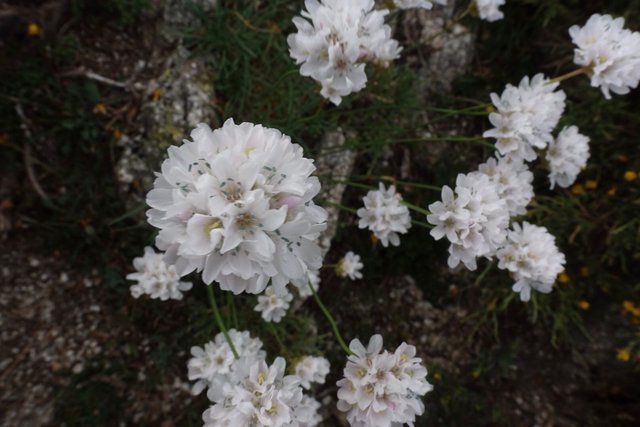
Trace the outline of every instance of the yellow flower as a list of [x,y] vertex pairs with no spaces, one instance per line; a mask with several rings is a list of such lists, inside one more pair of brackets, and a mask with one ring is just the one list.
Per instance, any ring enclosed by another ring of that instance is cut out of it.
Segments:
[[629,182],[633,181],[637,179],[638,175],[635,171],[634,171],[629,170],[624,173],[624,180],[628,181]]
[[598,186],[598,182],[595,180],[587,180],[585,183],[585,188],[591,190],[593,190],[597,188]]
[[575,195],[580,195],[584,194],[585,191],[583,186],[581,184],[577,184],[572,187],[571,187],[570,191]]
[[559,283],[565,284],[570,282],[570,278],[565,272],[561,272],[558,277],[558,279],[557,279]]
[[119,140],[122,138],[123,134],[118,128],[116,128],[112,131],[112,135],[115,140]]
[[615,186],[613,187],[607,191],[607,195],[611,197],[615,196],[617,190]]
[[580,268],[580,273],[582,277],[588,277],[590,275],[590,271],[588,267],[584,266]]
[[33,23],[29,23],[27,27],[27,34],[32,37],[39,36],[40,34],[40,29],[38,25],[38,24],[31,22]]
[[634,317],[640,317],[640,307],[635,307],[632,312],[631,312]]
[[376,245],[379,240],[377,236],[373,233],[370,235],[370,239],[373,245]]
[[577,304],[580,309],[585,311],[590,309],[590,303],[585,300],[580,300]]
[[157,88],[152,92],[151,96],[153,101],[157,101],[161,98],[162,94],[162,93],[161,89]]
[[617,156],[616,159],[619,162],[624,163],[628,161],[628,157],[626,155],[622,154],[621,154]]
[[481,372],[479,368],[477,369],[476,369],[471,373],[473,374],[471,374],[473,378],[478,378],[480,376]]
[[106,114],[107,110],[105,104],[103,103],[99,103],[94,106],[93,111],[94,114]]
[[628,362],[630,360],[631,356],[630,351],[626,348],[622,349],[617,349],[617,356],[616,354],[617,359],[624,362]]
[[624,300],[622,306],[624,311],[627,312],[632,313],[635,309],[636,308],[634,303],[633,302],[628,300]]
[[441,374],[439,372],[435,372],[437,373],[434,373],[433,378],[434,376],[434,380],[439,381],[441,380]]

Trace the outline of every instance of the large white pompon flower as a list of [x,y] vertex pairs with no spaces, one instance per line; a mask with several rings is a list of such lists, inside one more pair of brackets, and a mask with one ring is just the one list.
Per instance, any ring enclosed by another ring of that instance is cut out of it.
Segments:
[[348,251],[343,258],[339,260],[335,268],[337,275],[344,278],[348,277],[352,280],[361,279],[363,276],[361,272],[363,266],[360,255],[358,255],[351,251]]
[[357,210],[357,214],[359,217],[359,228],[369,228],[386,248],[390,242],[393,246],[399,246],[400,242],[399,234],[405,234],[411,226],[411,220],[408,207],[402,203],[402,198],[400,194],[396,192],[393,185],[386,189],[383,183],[379,183],[379,189],[370,191],[363,199],[364,207]]
[[155,242],[159,248],[166,251],[166,261],[174,265],[181,276],[197,269],[205,283],[219,282],[221,289],[238,292],[261,293],[269,281],[280,290],[291,281],[305,277],[309,269],[316,270],[322,265],[322,255],[316,239],[326,226],[326,211],[313,203],[312,199],[320,190],[319,179],[310,175],[315,169],[313,161],[304,157],[302,148],[277,130],[249,123],[236,124],[229,118],[221,128],[213,131],[205,124],[200,124],[191,133],[192,141],[185,141],[180,147],[172,146],[151,191],[147,194],[147,204],[152,208],[147,213],[149,223],[160,230]]
[[[192,358],[187,362],[189,380],[196,381],[192,388],[192,392],[195,396],[205,389],[214,386],[211,394],[216,394],[216,388],[221,384],[228,382],[234,377],[236,360],[223,334],[219,332],[213,340],[207,343],[203,347],[195,346],[191,348]],[[251,338],[249,331],[237,331],[231,328],[228,332],[229,336],[241,358],[257,362],[265,359],[266,354],[262,349],[262,341],[258,338]]]
[[382,351],[382,339],[380,335],[373,335],[366,349],[357,338],[351,342],[349,347],[353,354],[349,356],[344,372],[344,378],[337,382],[338,388],[338,409],[347,413],[347,419],[352,427],[389,427],[397,423],[413,425],[416,416],[424,413],[424,406],[420,397],[433,389],[426,379],[427,371],[421,363],[421,359],[416,357],[416,348],[403,342],[393,353]]
[[497,251],[498,264],[499,268],[509,270],[515,282],[513,290],[519,293],[522,301],[530,300],[531,288],[543,293],[550,293],[558,274],[564,270],[565,258],[564,254],[559,251],[556,245],[554,236],[550,234],[546,228],[523,222],[522,225],[515,223],[509,231],[505,245]]
[[568,31],[577,47],[574,51],[574,62],[578,65],[588,67],[592,86],[600,88],[607,99],[611,98],[610,92],[623,95],[629,93],[630,88],[636,88],[640,79],[640,33],[624,29],[624,18],[615,18],[609,15],[593,14],[583,27],[573,26]]
[[494,128],[484,132],[483,136],[496,139],[496,147],[501,155],[528,161],[534,160],[537,156],[534,149],[544,149],[553,139],[552,132],[558,123],[564,111],[566,95],[562,90],[556,91],[559,82],[550,83],[542,74],[537,74],[532,78],[524,77],[518,87],[508,84],[501,96],[492,93],[491,98],[496,110],[489,115],[489,119]]
[[310,389],[312,383],[324,384],[326,376],[330,370],[330,362],[324,357],[304,356],[296,362],[294,370],[296,375],[300,378],[302,387],[306,389]]
[[138,298],[144,294],[148,295],[153,299],[160,299],[164,301],[170,299],[181,300],[183,297],[182,291],[187,291],[192,288],[192,283],[188,282],[180,281],[180,276],[176,271],[175,267],[164,262],[164,253],[157,253],[150,247],[145,247],[143,257],[138,257],[134,259],[133,264],[137,271],[126,276],[128,280],[138,281],[138,283],[130,287],[130,292],[134,298]]
[[262,317],[265,321],[278,323],[285,315],[290,305],[293,296],[285,289],[279,292],[272,286],[268,286],[265,290],[264,295],[260,295],[258,298],[258,303],[253,310],[260,312]]
[[307,10],[303,10],[299,16],[292,19],[298,31],[288,36],[287,40],[290,50],[290,56],[301,66],[300,75],[311,77],[322,85],[321,95],[337,105],[341,103],[342,97],[361,90],[366,86],[367,78],[365,71],[365,62],[376,62],[385,65],[399,56],[400,49],[397,41],[391,38],[391,28],[384,23],[384,17],[388,14],[388,10],[374,10],[375,0],[306,0],[305,5]]
[[392,0],[396,8],[401,9],[422,8],[428,10],[432,8],[434,3],[436,4],[445,5],[447,0],[430,0],[432,1],[426,0]]
[[506,202],[510,216],[521,215],[526,213],[526,207],[530,202],[534,195],[532,183],[534,178],[532,173],[521,159],[514,159],[499,156],[496,158],[490,158],[486,163],[479,165],[478,171],[488,176],[497,188],[499,197]]
[[573,184],[581,170],[585,168],[589,155],[589,138],[579,133],[576,126],[564,127],[557,137],[555,141],[550,144],[546,154],[546,160],[548,161],[550,170],[549,178],[551,183],[551,190],[556,184],[562,188],[566,188]]
[[504,16],[503,12],[499,10],[500,6],[505,5],[505,0],[474,0],[480,18],[489,22],[493,22],[502,19]]
[[492,256],[498,247],[503,243],[506,236],[509,219],[509,209],[505,200],[500,197],[498,187],[488,175],[478,172],[474,172],[467,174],[458,174],[455,190],[445,185],[442,190],[442,200],[429,205],[430,213],[427,217],[428,222],[435,226],[430,232],[431,236],[437,240],[446,237],[450,242],[448,264],[450,268],[455,268],[461,261],[469,270],[475,270],[477,266],[476,257]]
[[312,411],[318,407],[315,402],[304,398],[299,378],[294,375],[284,375],[286,366],[285,359],[278,357],[270,367],[265,361],[252,361],[240,360],[236,362],[237,367],[236,376],[220,386],[220,397],[213,399],[208,395],[214,404],[203,413],[204,427],[228,426],[233,427],[250,427],[258,425],[275,427],[294,426],[315,426],[319,421],[319,417]]

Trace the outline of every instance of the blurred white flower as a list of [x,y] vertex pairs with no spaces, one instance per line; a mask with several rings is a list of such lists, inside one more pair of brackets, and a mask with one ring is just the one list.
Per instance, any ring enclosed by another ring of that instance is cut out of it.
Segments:
[[505,0],[474,0],[480,18],[489,22],[493,22],[502,19],[504,16],[503,12],[499,10],[500,6],[505,5]]
[[261,293],[269,281],[278,289],[284,289],[290,281],[305,278],[309,269],[319,269],[323,258],[316,240],[319,234],[326,226],[326,211],[312,202],[320,187],[319,180],[311,175],[315,168],[312,160],[303,157],[303,149],[278,131],[249,123],[237,125],[230,119],[219,129],[212,131],[206,124],[200,124],[191,133],[192,140],[178,147],[172,146],[151,191],[147,194],[147,202],[151,208],[147,213],[149,224],[161,229],[155,241],[159,248],[166,251],[165,260],[176,267],[181,276],[197,269],[205,283],[219,282],[221,289],[238,292]]
[[363,276],[360,270],[363,268],[360,256],[351,251],[348,251],[343,258],[339,260],[335,268],[337,275],[344,278],[347,277],[352,280],[361,279]]
[[461,261],[469,270],[475,270],[477,266],[476,258],[483,256],[492,256],[505,239],[509,220],[509,209],[505,200],[500,197],[500,189],[487,174],[477,172],[466,174],[458,174],[455,190],[445,185],[442,190],[442,200],[429,205],[430,213],[427,217],[428,222],[436,226],[430,232],[431,236],[437,240],[446,237],[450,242],[448,264],[450,268],[455,268]]
[[344,372],[344,378],[337,382],[338,388],[338,409],[347,413],[347,419],[353,427],[390,427],[396,423],[413,425],[416,416],[425,412],[421,397],[434,388],[426,380],[427,370],[422,366],[420,358],[416,358],[416,348],[403,342],[393,354],[387,351],[382,352],[382,339],[380,335],[373,335],[366,349],[357,338],[351,342],[349,348],[354,354],[349,357]]
[[300,298],[306,298],[312,295],[312,290],[311,292],[310,285],[315,292],[319,289],[320,281],[321,281],[320,274],[319,270],[308,270],[306,279],[298,280],[294,280],[290,283],[297,288]]
[[611,98],[610,92],[623,95],[629,93],[630,88],[636,88],[640,79],[640,33],[624,29],[624,18],[615,18],[609,15],[593,14],[582,28],[574,24],[569,30],[570,36],[577,47],[574,51],[574,61],[577,65],[589,67],[588,73],[591,77],[591,86],[600,88],[607,99]]
[[375,62],[385,65],[399,56],[400,49],[397,42],[391,38],[391,28],[384,24],[384,17],[388,14],[388,10],[374,10],[375,0],[305,0],[306,11],[301,12],[302,17],[297,16],[293,20],[298,32],[288,36],[287,40],[290,50],[290,56],[301,66],[300,75],[308,76],[321,83],[321,95],[337,105],[341,103],[342,97],[361,90],[366,86],[367,78],[365,71],[365,62]]
[[258,303],[253,310],[260,312],[262,317],[265,321],[278,323],[284,316],[289,308],[293,296],[285,289],[279,293],[273,286],[268,286],[265,290],[264,295],[258,296]]
[[373,232],[375,236],[379,239],[384,247],[388,246],[389,242],[394,246],[399,246],[400,240],[398,233],[402,234],[406,233],[411,226],[411,220],[408,207],[402,204],[402,198],[400,194],[395,192],[395,186],[391,186],[387,190],[383,184],[379,182],[379,189],[370,191],[363,199],[364,207],[357,210],[357,214],[360,218],[359,223],[359,228],[367,228]]
[[520,159],[514,159],[499,156],[497,159],[492,157],[478,168],[479,172],[486,174],[496,186],[500,198],[506,202],[510,217],[511,216],[526,214],[526,207],[534,196],[534,192],[532,184],[533,180],[533,175],[524,162]]
[[522,301],[530,300],[531,288],[543,293],[550,293],[558,273],[564,271],[565,257],[557,248],[554,237],[550,234],[546,228],[523,222],[521,226],[517,222],[509,231],[505,245],[497,251],[498,264],[499,268],[508,270],[516,282],[513,286],[513,290],[519,293]]
[[430,9],[432,8],[434,3],[442,5],[445,5],[447,0],[430,0],[432,1],[426,0],[392,0],[396,8],[403,9],[417,8]]
[[[192,392],[195,396],[213,385],[214,389],[221,384],[225,383],[235,376],[235,361],[234,356],[223,334],[219,332],[213,340],[207,343],[203,347],[195,346],[190,349],[192,357],[187,363],[189,380],[197,382],[192,387]],[[256,362],[265,358],[266,354],[262,349],[262,343],[260,339],[251,337],[249,331],[237,331],[231,328],[228,333],[240,357]]]
[[559,121],[565,108],[565,93],[561,90],[555,91],[559,83],[551,83],[541,74],[537,74],[532,78],[524,77],[518,87],[508,84],[500,97],[495,93],[490,94],[492,101],[497,111],[489,114],[489,120],[496,127],[485,132],[482,136],[497,139],[496,147],[501,155],[532,162],[537,156],[533,148],[544,149],[553,139],[552,132]]
[[130,292],[135,299],[145,294],[154,299],[160,299],[164,301],[170,299],[181,300],[183,296],[182,292],[192,289],[192,283],[188,282],[180,281],[180,276],[176,271],[175,266],[165,264],[163,253],[157,253],[150,247],[145,247],[143,257],[138,257],[134,259],[133,264],[137,271],[126,276],[127,280],[137,281],[138,283],[130,287]]
[[566,188],[573,184],[581,170],[585,168],[589,155],[589,138],[579,133],[576,126],[564,127],[554,142],[550,143],[546,155],[550,170],[549,178],[551,183],[551,190],[556,184],[561,187]]
[[300,377],[302,387],[306,389],[310,389],[312,383],[324,384],[326,376],[330,370],[330,362],[324,357],[304,356],[297,361],[294,368],[296,376]]

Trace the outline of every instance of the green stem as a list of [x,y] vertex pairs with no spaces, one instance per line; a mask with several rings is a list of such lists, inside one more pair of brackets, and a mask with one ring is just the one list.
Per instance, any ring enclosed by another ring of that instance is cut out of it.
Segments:
[[411,220],[412,224],[420,226],[424,228],[431,229],[435,228],[434,227],[434,226],[425,222],[420,221],[416,220]]
[[563,75],[554,78],[549,80],[546,84],[550,84],[567,80],[576,76],[587,73],[591,70],[591,66],[586,66],[579,68]]
[[327,201],[323,201],[323,205],[324,204],[335,207],[339,209],[343,210],[347,212],[354,213],[354,214],[357,213],[357,210],[343,205],[338,203]]
[[266,322],[271,332],[280,348],[281,351],[288,354],[288,352],[287,348],[283,343],[274,325],[270,322]]
[[236,309],[235,305],[235,301],[231,292],[227,292],[227,305],[231,307],[231,318],[233,322],[234,328],[238,329],[238,323]]
[[341,347],[349,356],[354,354],[349,348],[343,339],[340,333],[335,321],[325,306],[320,299],[316,291],[313,287],[309,281],[309,286],[312,292],[314,299],[323,313],[327,319],[338,342]]
[[492,261],[488,263],[486,267],[483,271],[476,279],[473,284],[474,287],[477,287],[482,281],[492,268],[494,266],[494,262]]
[[239,360],[239,355],[228,333],[220,314],[212,287],[212,285],[206,285],[207,290],[209,299],[213,312],[216,323],[218,327],[222,332],[236,360]]
[[421,213],[425,215],[429,215],[432,213],[431,212],[418,206],[403,200],[401,203],[408,207],[408,208],[413,210],[419,213]]

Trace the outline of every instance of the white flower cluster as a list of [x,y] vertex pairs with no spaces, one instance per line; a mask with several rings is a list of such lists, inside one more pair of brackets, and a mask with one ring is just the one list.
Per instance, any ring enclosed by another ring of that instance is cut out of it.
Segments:
[[130,287],[130,292],[134,298],[138,298],[142,295],[147,294],[153,299],[160,299],[164,301],[170,299],[181,300],[183,296],[182,292],[192,289],[192,283],[188,282],[180,281],[180,276],[176,271],[175,267],[164,262],[164,254],[155,252],[152,247],[145,247],[143,257],[136,257],[133,262],[134,267],[137,271],[126,276],[128,280],[138,281],[138,283]]
[[265,290],[264,295],[260,295],[258,298],[258,303],[253,310],[260,312],[263,319],[268,322],[279,322],[283,318],[287,311],[293,298],[292,294],[288,292],[286,288],[279,292],[274,286],[268,286]]
[[509,212],[506,201],[500,197],[499,188],[488,175],[480,172],[472,172],[468,174],[458,174],[455,190],[447,186],[442,187],[442,200],[429,205],[430,213],[427,217],[428,222],[436,226],[430,232],[431,236],[437,240],[446,236],[450,243],[448,264],[450,268],[455,268],[461,261],[468,269],[473,270],[477,269],[476,257],[491,256],[505,239],[509,220]]
[[386,351],[382,352],[382,339],[380,335],[373,335],[366,349],[359,340],[355,339],[348,346],[353,353],[349,358],[343,373],[345,377],[338,382],[338,409],[347,413],[347,419],[352,427],[389,427],[398,423],[413,425],[416,415],[421,415],[424,411],[424,406],[420,398],[433,388],[426,380],[427,370],[421,364],[421,359],[416,357],[416,348],[403,342],[393,353]]
[[236,376],[223,384],[221,390],[222,398],[215,400],[213,405],[203,413],[204,427],[217,427],[221,426],[236,427],[269,426],[274,427],[311,427],[317,425],[321,420],[317,412],[319,404],[315,399],[304,395],[300,383],[300,379],[294,375],[285,375],[286,361],[278,356],[270,367],[264,360],[255,360],[241,359],[236,362]]
[[576,126],[564,127],[554,142],[550,143],[546,155],[550,170],[549,178],[551,183],[551,190],[556,184],[561,187],[566,188],[574,183],[580,171],[585,168],[589,155],[589,138],[579,133]]
[[219,282],[221,289],[238,292],[261,293],[270,281],[277,289],[283,289],[290,281],[306,277],[309,269],[317,270],[323,260],[316,238],[326,226],[326,211],[313,203],[312,199],[320,190],[319,180],[311,175],[315,168],[312,160],[303,157],[303,149],[277,130],[249,123],[236,124],[230,119],[219,129],[213,131],[203,123],[191,132],[192,141],[186,141],[179,147],[172,146],[151,191],[147,194],[147,202],[151,209],[147,213],[149,224],[161,229],[155,241],[159,248],[166,251],[165,260],[175,265],[178,274],[183,275],[195,270],[201,273],[205,283]]
[[483,136],[497,139],[496,147],[500,154],[508,157],[530,161],[537,157],[534,148],[543,149],[553,140],[552,132],[558,123],[565,108],[565,93],[561,90],[555,91],[559,83],[551,83],[541,74],[537,74],[532,78],[524,77],[518,87],[508,84],[500,97],[495,93],[490,94],[492,101],[497,111],[489,114],[489,120],[496,127],[485,132]]
[[391,28],[383,22],[389,10],[374,10],[375,0],[305,0],[306,11],[301,12],[302,17],[295,17],[293,20],[298,32],[288,36],[287,40],[290,50],[290,56],[300,65],[300,75],[311,77],[322,84],[321,95],[337,105],[341,103],[342,97],[361,90],[366,86],[367,78],[365,71],[365,63],[372,62],[387,65],[399,56],[400,48],[397,41],[391,38]]
[[500,6],[504,5],[506,0],[474,0],[480,18],[489,22],[493,22],[502,19],[504,16],[503,12],[499,10]]
[[425,0],[393,0],[394,6],[399,9],[423,8],[428,10],[432,8],[434,3],[442,5],[445,5],[447,0],[431,0],[433,1]]
[[344,278],[349,277],[350,281],[351,280],[361,279],[363,276],[361,270],[363,267],[360,256],[351,251],[348,251],[343,258],[339,260],[335,268],[337,275]]
[[521,215],[526,213],[526,208],[534,196],[534,192],[532,184],[534,176],[522,160],[505,157],[492,158],[478,167],[479,172],[488,176],[497,189],[499,198],[505,201],[510,216]]
[[522,225],[516,223],[508,233],[507,240],[504,246],[496,252],[499,263],[499,268],[508,270],[516,281],[512,290],[519,292],[522,302],[530,299],[531,288],[543,293],[550,293],[557,275],[564,270],[565,257],[558,249],[555,243],[555,238],[544,228],[523,221]]
[[300,378],[302,387],[306,389],[311,389],[311,383],[325,384],[325,379],[330,370],[330,362],[324,357],[304,356],[296,362],[294,370],[295,374]]
[[320,274],[319,270],[309,270],[306,277],[300,280],[295,280],[290,283],[297,288],[299,297],[304,299],[312,295],[313,292],[311,291],[310,286],[311,286],[315,292],[319,289],[320,281],[321,281]]
[[402,198],[400,194],[396,193],[395,186],[391,185],[387,190],[383,183],[379,183],[379,189],[370,191],[363,199],[364,207],[357,210],[357,214],[360,218],[359,223],[359,228],[367,228],[373,232],[375,236],[379,239],[384,247],[388,246],[389,242],[394,246],[399,246],[400,242],[399,234],[405,234],[411,226],[411,220],[408,207],[402,204]]
[[198,394],[207,387],[207,396],[214,404],[202,414],[206,426],[223,426],[236,427],[260,425],[270,426],[313,427],[322,421],[318,411],[320,404],[314,399],[303,394],[300,377],[294,375],[284,376],[285,366],[284,358],[277,358],[271,367],[267,366],[265,359],[266,355],[262,348],[262,342],[256,338],[251,338],[249,332],[241,332],[231,329],[229,335],[241,358],[236,360],[222,333],[217,335],[214,342],[207,343],[203,348],[194,346],[191,350],[193,357],[188,363],[188,371],[189,379],[198,381],[193,385],[193,393]]
[[624,28],[624,19],[605,15],[596,14],[591,16],[583,27],[573,26],[569,29],[570,36],[577,47],[574,51],[574,62],[578,65],[588,67],[592,86],[600,88],[607,99],[611,98],[610,91],[619,94],[628,94],[631,88],[636,88],[640,79],[640,33],[631,31]]

